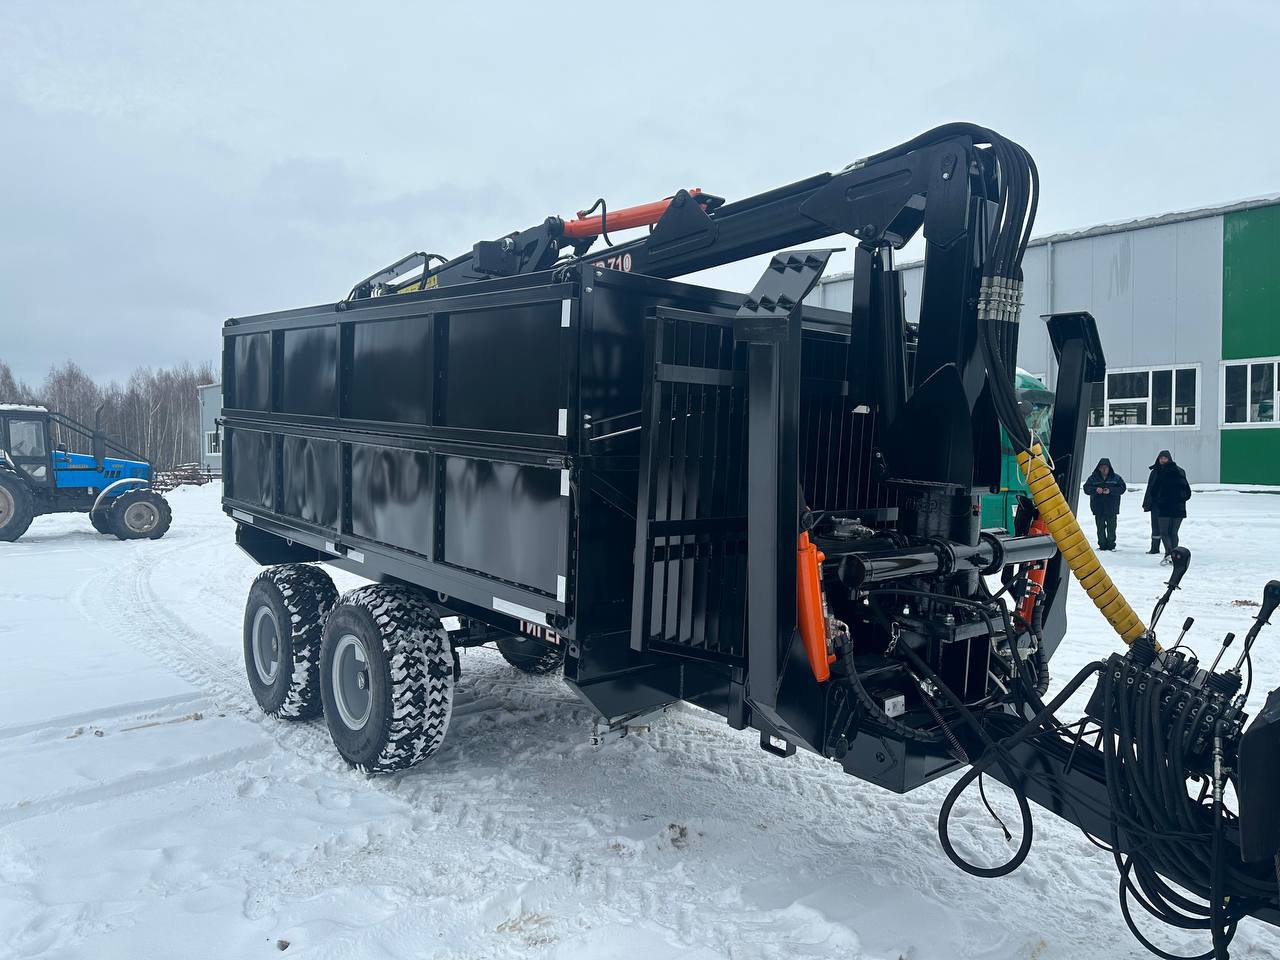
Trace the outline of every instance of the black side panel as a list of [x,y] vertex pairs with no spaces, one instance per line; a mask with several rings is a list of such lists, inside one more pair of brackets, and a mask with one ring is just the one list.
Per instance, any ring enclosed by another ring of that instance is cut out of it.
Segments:
[[246,503],[271,509],[273,505],[273,461],[271,437],[269,433],[241,428],[228,428],[225,433],[230,456],[230,471],[226,477],[226,496]]
[[270,565],[286,563],[314,562],[326,559],[326,555],[317,550],[266,531],[261,530],[251,524],[236,523],[236,542],[254,561],[262,565]]
[[277,409],[284,413],[330,417],[336,414],[337,366],[337,329],[333,326],[288,330],[279,332],[280,384]]
[[454,314],[436,319],[444,324],[447,355],[442,366],[445,370],[444,408],[437,422],[444,426],[511,433],[556,436],[559,432],[559,410],[565,406],[561,365],[561,302],[556,302]]
[[430,422],[430,404],[434,379],[432,364],[432,321],[429,315],[350,325],[349,330],[348,375],[343,416],[355,419],[424,425]]
[[270,397],[270,333],[264,332],[233,337],[233,377],[232,388],[227,397],[226,405],[231,408],[265,411],[269,409]]
[[1264,706],[1245,733],[1239,749],[1239,773],[1240,845],[1243,858],[1247,861],[1267,860],[1280,849],[1280,825],[1275,814],[1280,797],[1280,687],[1271,692]]
[[558,556],[566,531],[559,470],[456,456],[444,457],[444,561],[553,595],[557,595]]
[[336,529],[339,509],[339,470],[338,445],[336,441],[296,436],[282,436],[281,441],[281,501],[279,509],[281,513],[330,529]]
[[433,454],[370,444],[351,443],[351,532],[361,538],[390,544],[426,557],[432,557],[434,542],[435,510]]

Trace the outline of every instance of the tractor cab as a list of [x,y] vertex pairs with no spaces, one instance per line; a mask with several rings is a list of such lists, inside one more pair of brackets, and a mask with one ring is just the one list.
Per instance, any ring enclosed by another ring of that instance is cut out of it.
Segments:
[[[981,499],[981,524],[983,528],[1004,528],[1011,534],[1016,533],[1016,518],[1020,499],[1027,496],[1026,482],[1017,464],[1015,449],[1007,431],[1001,428],[1001,478],[999,486]],[[1015,376],[1015,392],[1029,429],[1038,437],[1048,437],[1051,431],[1055,397],[1053,392],[1038,378],[1019,368]]]
[[0,450],[4,451],[11,466],[29,483],[47,485],[52,483],[54,475],[52,459],[53,445],[50,428],[49,411],[42,406],[14,404],[0,405]]

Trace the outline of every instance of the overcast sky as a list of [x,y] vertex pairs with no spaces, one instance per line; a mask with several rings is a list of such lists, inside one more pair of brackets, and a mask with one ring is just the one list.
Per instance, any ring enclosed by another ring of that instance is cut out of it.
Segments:
[[[642,202],[694,185],[733,199],[832,169],[950,120],[979,121],[1023,143],[1038,161],[1044,187],[1037,233],[1280,192],[1280,3],[960,3],[589,3],[88,3],[6,0],[0,6],[0,357],[33,384],[55,363],[72,358],[97,377],[122,377],[138,365],[215,359],[224,318],[339,299],[356,280],[412,250],[461,253],[474,242],[578,210],[604,194],[613,207]],[[755,266],[729,273],[725,285],[749,286]]]

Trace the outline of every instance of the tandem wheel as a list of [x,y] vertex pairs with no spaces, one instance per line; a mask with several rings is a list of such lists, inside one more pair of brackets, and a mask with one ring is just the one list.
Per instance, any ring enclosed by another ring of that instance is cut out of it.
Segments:
[[319,665],[322,636],[325,620],[337,601],[337,590],[329,576],[320,567],[304,564],[288,564],[266,568],[253,580],[246,605],[243,632],[244,659],[250,687],[260,708],[270,716],[287,719],[309,719],[320,714]]
[[443,742],[451,718],[456,664],[447,634],[422,592],[399,584],[374,584],[346,592],[326,620],[319,664],[319,683],[327,727],[342,758],[365,772],[387,772],[407,768],[431,756]]
[[565,657],[565,647],[563,643],[552,645],[536,639],[513,633],[496,639],[496,645],[503,658],[510,664],[526,674],[535,675],[545,675],[560,669],[563,665]]

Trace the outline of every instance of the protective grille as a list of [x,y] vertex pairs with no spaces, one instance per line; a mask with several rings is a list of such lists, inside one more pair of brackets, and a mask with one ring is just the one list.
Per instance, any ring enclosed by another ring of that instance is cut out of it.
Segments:
[[[747,484],[746,352],[734,342],[730,318],[659,307],[649,321],[653,378],[646,387],[642,420],[644,442],[639,498],[633,643],[639,649],[677,649],[684,655],[737,664],[745,659]],[[844,376],[849,338],[835,331],[806,329],[803,341],[797,460],[807,504],[813,509],[849,511],[897,506],[896,493],[879,481],[873,453],[876,442],[875,414],[852,409]]]
[[674,646],[718,660],[740,660],[744,647],[744,599],[746,519],[744,373],[745,353],[735,348],[731,323],[727,318],[660,310],[651,325],[654,378],[647,388],[644,423],[646,457],[642,467],[639,541],[644,557],[637,567],[636,636],[650,647]]

